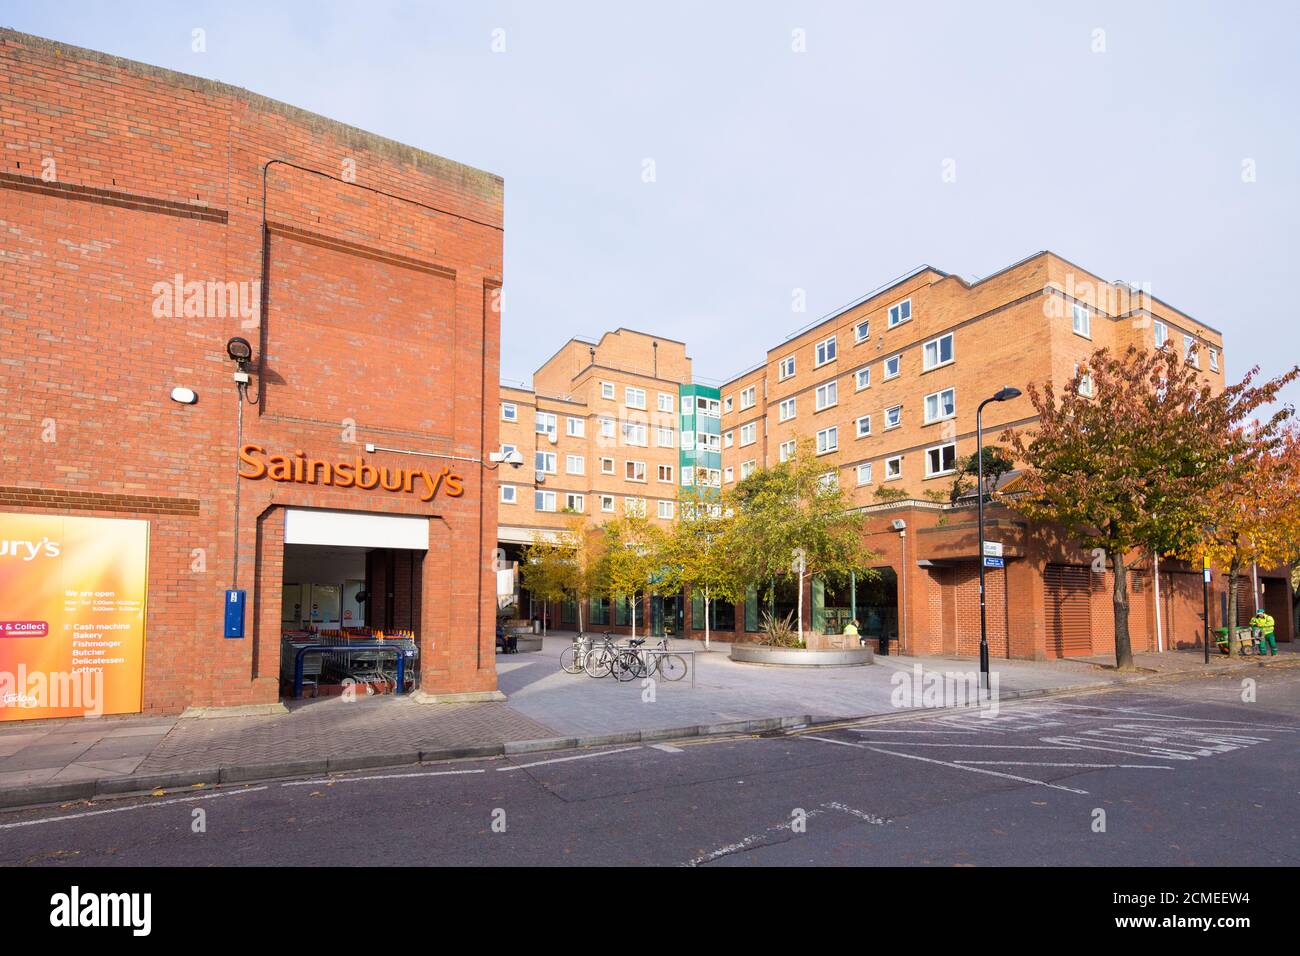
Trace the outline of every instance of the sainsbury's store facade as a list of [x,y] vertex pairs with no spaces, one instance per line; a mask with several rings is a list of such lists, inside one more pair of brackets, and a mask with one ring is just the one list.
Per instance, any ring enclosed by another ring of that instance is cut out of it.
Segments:
[[[0,162],[0,344],[7,370],[0,384],[0,537],[15,543],[0,559],[0,670],[12,675],[3,689],[12,703],[32,705],[16,670],[104,674],[103,712],[178,712],[188,708],[275,704],[281,695],[282,631],[361,625],[411,636],[419,651],[419,689],[433,695],[486,695],[496,691],[493,633],[496,496],[484,449],[495,449],[494,395],[498,376],[503,186],[499,178],[227,86],[1,30],[0,65],[9,85],[0,112],[7,132]],[[231,591],[244,597],[242,636],[225,637]],[[0,708],[4,719],[78,712],[27,706]]]

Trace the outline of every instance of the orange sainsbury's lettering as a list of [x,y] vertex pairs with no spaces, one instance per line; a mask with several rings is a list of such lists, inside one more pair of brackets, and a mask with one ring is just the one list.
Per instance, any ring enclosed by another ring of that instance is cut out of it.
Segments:
[[381,490],[392,493],[418,494],[420,502],[431,502],[441,490],[447,497],[458,498],[464,494],[464,479],[446,466],[433,474],[424,469],[377,467],[360,457],[335,463],[307,457],[303,451],[295,451],[292,456],[268,455],[262,446],[250,443],[239,448],[238,456],[241,466],[237,476],[244,479],[255,480],[267,478],[273,481],[315,485],[322,484],[339,488],[355,487],[365,490]]

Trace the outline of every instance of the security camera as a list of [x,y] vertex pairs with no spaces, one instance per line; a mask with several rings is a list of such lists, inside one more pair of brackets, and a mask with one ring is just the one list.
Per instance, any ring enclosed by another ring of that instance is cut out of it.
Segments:
[[524,460],[522,455],[516,448],[509,451],[500,451],[489,454],[489,461],[493,463],[499,464],[503,463],[508,464],[515,468],[521,466]]

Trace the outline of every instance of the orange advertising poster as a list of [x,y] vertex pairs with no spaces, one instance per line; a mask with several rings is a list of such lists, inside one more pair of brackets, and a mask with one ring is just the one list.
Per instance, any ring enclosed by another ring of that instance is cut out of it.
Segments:
[[147,587],[148,521],[139,520],[0,513],[0,721],[140,712],[142,705],[142,680]]

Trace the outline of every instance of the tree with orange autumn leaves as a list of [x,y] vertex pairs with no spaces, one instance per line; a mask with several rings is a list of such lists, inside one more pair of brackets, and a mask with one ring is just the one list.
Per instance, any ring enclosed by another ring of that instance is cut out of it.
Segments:
[[1116,662],[1119,669],[1132,669],[1127,578],[1129,554],[1138,549],[1164,554],[1189,554],[1204,538],[1217,498],[1231,494],[1252,456],[1251,445],[1278,441],[1292,409],[1282,409],[1247,432],[1243,426],[1260,409],[1274,402],[1280,389],[1300,375],[1300,367],[1256,386],[1257,367],[1240,382],[1216,393],[1199,371],[1195,349],[1185,358],[1167,346],[1151,352],[1131,346],[1121,355],[1102,348],[1080,367],[1060,395],[1051,382],[1026,388],[1038,418],[1029,430],[1009,430],[1002,436],[1023,468],[1014,506],[1030,518],[1058,524],[1083,547],[1104,553],[1112,568]]
[[[1229,582],[1235,582],[1242,569],[1253,563],[1269,568],[1291,564],[1300,554],[1300,428],[1291,423],[1272,437],[1258,435],[1253,427],[1244,428],[1237,440],[1241,447],[1239,467],[1233,468],[1229,479],[1207,503],[1208,525],[1203,536],[1186,554],[1197,561],[1208,558],[1212,565],[1226,569]],[[1227,623],[1238,620],[1238,588],[1229,585]]]

